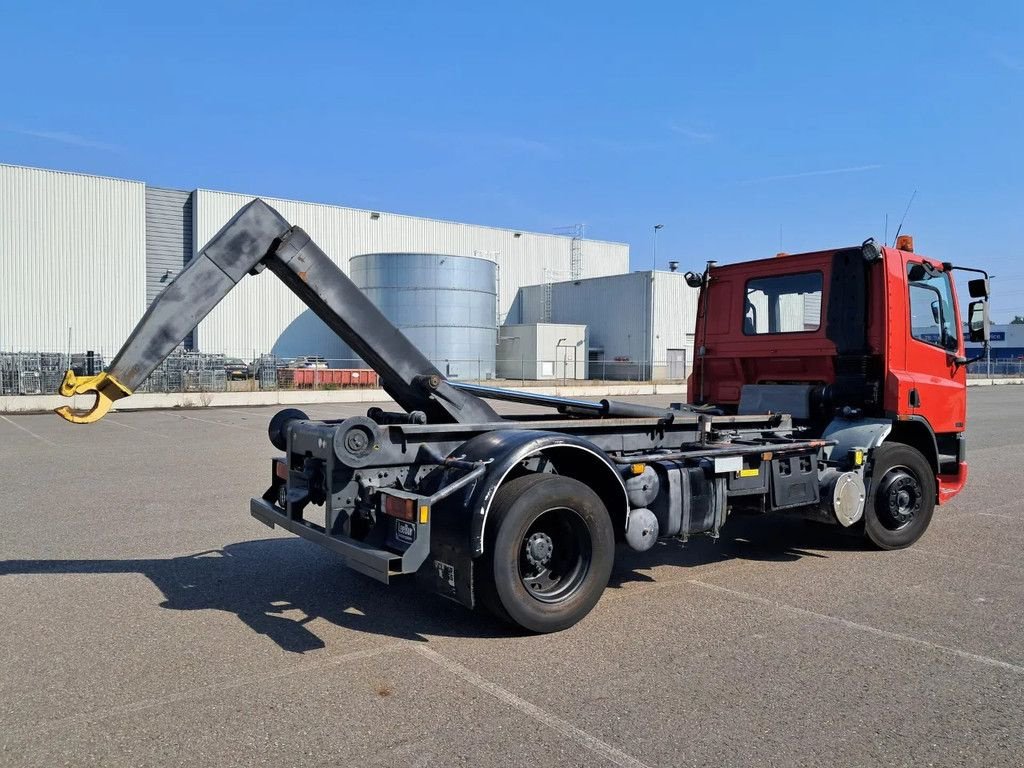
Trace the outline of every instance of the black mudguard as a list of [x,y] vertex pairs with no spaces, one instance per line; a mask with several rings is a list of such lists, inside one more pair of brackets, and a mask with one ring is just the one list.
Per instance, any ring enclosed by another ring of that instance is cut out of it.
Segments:
[[488,514],[498,489],[513,470],[525,460],[539,454],[550,456],[563,474],[573,476],[598,490],[615,522],[623,527],[628,511],[628,498],[620,470],[603,451],[588,441],[577,436],[534,430],[496,430],[477,435],[451,454],[468,462],[489,461],[487,471],[480,479],[441,502],[435,509],[432,521],[431,562],[420,574],[434,590],[471,608],[476,604],[473,592],[473,563],[484,551]]

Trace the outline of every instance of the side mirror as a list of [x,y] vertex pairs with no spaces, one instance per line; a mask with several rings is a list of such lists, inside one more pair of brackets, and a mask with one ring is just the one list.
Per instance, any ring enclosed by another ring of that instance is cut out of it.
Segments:
[[[987,343],[989,339],[989,327],[988,304],[986,300],[978,300],[970,302],[968,312],[969,338],[970,342],[983,342]],[[984,282],[980,280],[970,282]]]
[[702,287],[704,280],[704,275],[690,271],[685,273],[684,278],[688,286],[692,288],[698,288]]
[[931,309],[933,320],[936,325],[942,325],[942,319],[940,306],[938,301],[932,301],[931,304]]
[[968,288],[970,297],[978,299],[983,298],[988,298],[989,294],[989,286],[988,277],[983,278],[979,278],[968,281]]

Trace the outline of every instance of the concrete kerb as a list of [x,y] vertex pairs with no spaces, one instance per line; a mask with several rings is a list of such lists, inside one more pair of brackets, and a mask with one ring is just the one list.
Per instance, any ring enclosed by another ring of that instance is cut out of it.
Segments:
[[996,378],[974,379],[968,379],[967,386],[986,386],[1015,385],[1024,384],[1024,378],[1016,378]]
[[[190,393],[141,393],[114,404],[112,410],[191,409],[210,407],[240,407],[334,403],[368,403],[387,402],[391,399],[379,388],[341,390],[280,390],[245,392]],[[621,397],[667,394],[685,396],[686,384],[676,383],[621,383],[617,384],[577,384],[561,386],[545,386],[509,387],[528,392],[567,397],[596,398],[608,396]],[[12,395],[0,397],[0,413],[7,414],[48,412],[68,403],[69,399],[56,395]],[[967,386],[1024,385],[1024,378],[1001,378],[997,379],[968,379]],[[93,396],[76,396],[69,400],[74,409],[84,410],[92,406]]]
[[[240,407],[334,403],[374,403],[391,401],[389,396],[380,388],[339,390],[281,390],[246,392],[188,393],[141,393],[113,404],[112,411],[127,411],[157,409],[191,409],[211,407]],[[625,383],[530,387],[514,387],[519,390],[534,393],[567,397],[598,398],[607,396],[620,397],[666,394],[685,395],[685,384],[658,383]],[[14,395],[0,397],[0,414],[43,413],[70,404],[74,409],[85,410],[91,407],[94,399],[91,395],[76,396],[70,399],[57,395]]]

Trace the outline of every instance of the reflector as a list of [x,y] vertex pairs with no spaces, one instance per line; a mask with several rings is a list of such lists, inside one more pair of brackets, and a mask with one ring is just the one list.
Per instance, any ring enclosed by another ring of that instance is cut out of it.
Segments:
[[414,521],[414,517],[415,505],[413,499],[403,499],[388,495],[385,495],[384,499],[383,510],[386,515],[411,522]]

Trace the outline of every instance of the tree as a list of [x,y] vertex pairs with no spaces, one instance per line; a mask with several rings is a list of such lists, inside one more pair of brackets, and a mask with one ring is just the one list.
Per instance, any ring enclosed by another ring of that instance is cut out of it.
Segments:
[[1019,315],[1015,315],[1013,321],[1012,319],[1011,324],[1019,324],[1024,325],[1024,316]]

